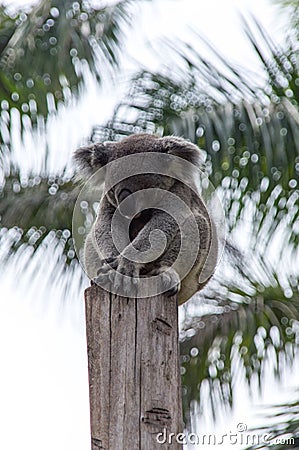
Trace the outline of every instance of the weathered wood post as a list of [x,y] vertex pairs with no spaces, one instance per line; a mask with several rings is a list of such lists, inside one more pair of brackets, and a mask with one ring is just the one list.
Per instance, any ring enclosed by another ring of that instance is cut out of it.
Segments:
[[178,309],[176,296],[169,297],[161,295],[147,298],[125,298],[109,293],[95,285],[85,291],[90,402],[92,450],[133,450],[182,449],[175,436],[182,431],[181,384],[179,365],[178,324]]

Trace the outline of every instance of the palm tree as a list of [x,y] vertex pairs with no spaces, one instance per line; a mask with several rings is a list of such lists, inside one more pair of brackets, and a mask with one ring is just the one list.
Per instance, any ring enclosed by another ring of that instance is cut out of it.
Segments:
[[[233,404],[232,387],[234,380],[232,362],[236,357],[243,366],[249,384],[254,375],[258,376],[261,384],[264,363],[274,351],[273,371],[279,376],[282,365],[293,360],[297,332],[299,298],[298,289],[298,178],[299,136],[297,48],[291,40],[283,51],[275,45],[256,21],[254,31],[245,23],[247,34],[263,64],[267,78],[263,86],[253,84],[243,70],[223,62],[223,72],[216,68],[186,45],[177,43],[175,57],[179,54],[184,64],[178,80],[172,74],[142,72],[134,77],[128,98],[117,107],[114,116],[107,127],[96,127],[93,136],[95,140],[102,138],[117,139],[130,133],[132,129],[150,132],[154,130],[164,134],[178,134],[202,146],[208,153],[207,169],[225,208],[229,235],[244,248],[241,257],[234,250],[228,253],[214,279],[200,296],[202,305],[189,314],[187,309],[183,326],[181,348],[186,412],[194,399],[200,401],[200,387],[203,379],[209,382],[211,406],[215,416],[218,404]],[[132,122],[124,121],[125,116],[134,118]],[[262,35],[264,44],[256,37],[258,33]],[[273,56],[266,58],[268,52]]]
[[[277,405],[272,405],[270,414],[266,413],[263,414],[266,419],[270,420],[272,424],[267,426],[262,426],[254,430],[255,434],[261,435],[265,434],[271,438],[272,445],[277,450],[281,450],[290,448],[298,448],[299,440],[298,436],[299,422],[298,416],[299,408],[298,392],[296,392],[296,399],[288,403]],[[260,445],[257,444],[248,448],[247,450],[255,450],[264,448],[264,444]]]
[[73,241],[70,235],[72,215],[75,200],[79,191],[73,188],[67,166],[50,175],[47,144],[45,154],[41,156],[42,161],[36,170],[24,173],[21,162],[14,158],[14,139],[20,142],[24,141],[26,131],[31,130],[32,134],[39,136],[45,133],[46,124],[43,118],[55,115],[56,107],[63,103],[67,104],[84,92],[88,69],[100,83],[102,78],[113,73],[118,66],[126,25],[130,22],[132,15],[131,0],[122,0],[106,7],[92,7],[88,1],[41,0],[36,6],[28,10],[9,12],[7,8],[0,6],[0,91],[1,102],[0,159],[1,236],[0,240],[10,243],[3,258],[14,258],[19,259],[27,243],[34,252],[41,246],[63,248],[63,253],[57,252],[57,272],[64,275],[63,284],[66,288],[78,266],[76,262]]
[[[293,361],[298,335],[299,306],[298,257],[299,228],[298,223],[299,123],[298,40],[288,38],[284,48],[279,48],[256,21],[254,29],[245,23],[245,30],[263,65],[265,77],[263,82],[226,62],[212,49],[219,61],[216,67],[185,43],[165,44],[178,70],[158,72],[141,71],[132,79],[129,93],[117,107],[109,123],[96,127],[91,138],[117,140],[126,135],[140,131],[180,135],[199,145],[207,151],[207,170],[225,209],[230,240],[222,264],[212,281],[198,299],[184,308],[181,335],[182,370],[185,417],[187,424],[189,407],[200,400],[202,382],[209,385],[211,406],[216,417],[219,405],[230,406],[233,402],[232,388],[236,361],[243,367],[248,385],[256,375],[261,383],[265,362],[272,354],[272,368],[278,378],[282,366]],[[26,115],[32,99],[31,120],[37,124],[36,108],[44,116],[48,112],[44,99],[50,92],[54,103],[67,99],[66,91],[77,92],[83,75],[76,68],[82,58],[87,59],[91,71],[98,76],[97,54],[84,33],[84,29],[94,30],[95,10],[75,10],[66,2],[52,2],[43,0],[25,19],[22,14],[12,19],[3,12],[1,64],[7,69],[1,88],[6,93],[1,122],[1,155],[4,167],[0,189],[1,245],[3,258],[20,260],[28,265],[27,250],[32,249],[30,265],[38,261],[40,251],[55,248],[56,270],[67,291],[76,272],[81,274],[74,251],[74,243],[70,235],[72,211],[78,191],[72,185],[70,168],[49,175],[46,162],[40,173],[31,174],[25,178],[20,177],[20,167],[12,165],[9,114],[12,102]],[[23,83],[16,74],[25,74],[27,63],[22,60],[9,62],[9,42],[26,53],[33,49],[34,54],[48,55],[37,66],[33,82],[42,84],[37,98],[31,98],[30,83]],[[127,2],[120,2],[115,7],[118,14],[105,35],[106,41],[100,40],[100,56],[113,65],[118,60],[111,56],[120,42],[116,37],[120,18],[126,17]],[[57,49],[65,55],[65,65],[48,67],[50,46],[44,49],[38,32],[50,18],[54,24]],[[41,82],[44,73],[50,74],[51,84]],[[70,18],[61,30],[59,25],[61,18]],[[298,435],[298,426],[292,430]]]

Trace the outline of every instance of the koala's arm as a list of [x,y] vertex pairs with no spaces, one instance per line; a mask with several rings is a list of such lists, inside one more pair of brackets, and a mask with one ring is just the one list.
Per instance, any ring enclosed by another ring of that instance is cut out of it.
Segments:
[[[169,248],[172,241],[178,233],[179,229],[177,224],[173,218],[168,214],[162,211],[156,211],[151,218],[140,231],[136,237],[133,241],[132,244],[137,251],[143,252],[149,250],[151,246],[151,243],[155,245],[155,235],[151,235],[152,231],[158,230],[163,233],[166,239],[165,245],[166,243],[165,252]],[[125,249],[124,253],[127,251]],[[159,236],[156,237],[159,239]]]
[[104,258],[114,258],[119,254],[113,242],[111,230],[111,222],[115,209],[109,202],[105,196],[101,202],[99,213],[96,221],[86,239],[84,250],[84,266],[89,278],[93,279],[97,276],[99,269],[102,267]]
[[[91,279],[97,277],[101,268],[105,273],[108,268],[105,264],[105,259],[111,260],[115,259],[119,270],[124,273],[130,274],[134,273],[138,276],[139,269],[145,265],[139,264],[131,260],[130,248],[142,253],[150,250],[151,246],[155,244],[155,239],[151,232],[156,230],[160,230],[166,238],[166,247],[164,253],[166,253],[172,242],[179,232],[179,229],[174,219],[163,211],[157,211],[153,216],[139,232],[131,244],[124,226],[117,230],[117,220],[112,230],[112,219],[115,212],[114,206],[110,204],[105,196],[102,200],[99,212],[98,217],[86,239],[84,251],[84,263],[86,272]],[[122,236],[122,246],[123,250],[121,255],[114,243],[118,236]],[[161,248],[161,242],[155,246]],[[150,257],[151,262],[156,257]],[[123,244],[126,238],[126,245]],[[122,221],[126,220],[122,217]]]
[[[130,247],[140,253],[141,258],[145,254],[147,254],[149,258],[148,263],[158,259],[161,265],[173,262],[174,261],[168,261],[169,253],[172,247],[180,234],[180,231],[176,215],[173,217],[169,214],[161,209],[157,209],[149,220],[139,232],[132,242],[123,252],[123,258],[130,260]],[[185,205],[191,205],[191,192],[180,184],[179,184],[171,189],[171,193],[176,195]],[[159,254],[164,246],[163,255]],[[140,263],[140,268],[144,267],[144,264]],[[180,246],[177,243],[175,251]],[[151,251],[156,248],[158,252]],[[134,268],[138,267],[137,263]],[[185,220],[188,220],[187,215]],[[167,191],[166,193],[166,200],[167,198]]]

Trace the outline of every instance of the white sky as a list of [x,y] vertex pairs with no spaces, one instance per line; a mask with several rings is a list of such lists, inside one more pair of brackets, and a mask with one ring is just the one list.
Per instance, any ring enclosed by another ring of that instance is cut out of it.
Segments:
[[[83,302],[72,306],[70,300],[63,308],[54,286],[50,296],[36,286],[28,291],[25,280],[14,280],[14,268],[8,268],[1,276],[0,321],[0,357],[1,364],[0,379],[0,448],[4,450],[82,450],[89,449],[89,423],[87,365],[83,308]],[[150,54],[144,45],[142,35],[158,50],[156,42],[163,29],[165,35],[191,39],[188,26],[196,27],[227,57],[250,69],[259,70],[258,64],[242,32],[237,11],[253,11],[274,37],[280,37],[286,22],[266,0],[156,0],[154,7],[150,2],[143,4],[142,16],[136,19],[136,29],[129,38],[129,51],[132,57],[152,67],[157,66],[157,59]],[[66,151],[87,136],[92,126],[108,117],[120,91],[110,90],[103,100],[98,89],[94,88],[71,112],[62,110],[59,120],[52,125],[57,132],[49,139],[53,148],[57,146],[57,138]],[[244,389],[240,387],[240,401],[230,424],[249,421],[250,402]],[[264,401],[277,401],[290,395],[281,389],[272,394],[276,383],[272,382],[270,391]],[[225,428],[224,424],[219,424],[219,432]],[[296,377],[294,371],[289,383]],[[48,266],[45,261],[45,275]],[[19,0],[18,4],[27,3]]]

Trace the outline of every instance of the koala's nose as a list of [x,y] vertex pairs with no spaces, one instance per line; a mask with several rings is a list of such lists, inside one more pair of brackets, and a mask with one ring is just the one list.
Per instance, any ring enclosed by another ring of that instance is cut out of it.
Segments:
[[[118,195],[117,198],[117,204],[118,202],[120,212],[124,217],[131,218],[135,215],[135,210],[136,206],[135,204],[134,197],[133,196],[127,199],[132,193],[129,189],[122,189]],[[121,203],[126,199],[128,200],[122,204]]]

